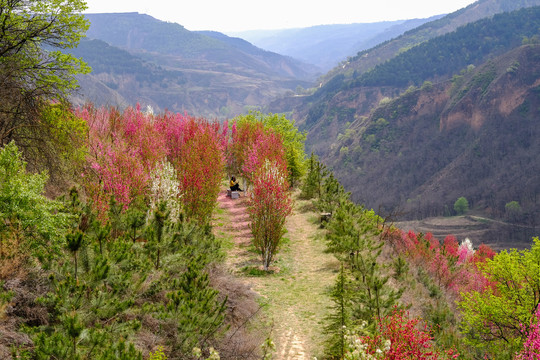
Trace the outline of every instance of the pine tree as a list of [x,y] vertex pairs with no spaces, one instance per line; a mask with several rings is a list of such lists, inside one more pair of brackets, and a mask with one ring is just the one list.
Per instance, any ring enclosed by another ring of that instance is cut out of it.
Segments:
[[402,295],[403,289],[394,290],[387,285],[389,277],[383,275],[381,267],[377,262],[377,258],[380,253],[380,249],[375,251],[372,249],[365,254],[355,257],[356,264],[354,265],[353,275],[355,279],[352,286],[355,295],[352,301],[354,305],[353,316],[356,320],[361,320],[366,321],[370,326],[380,322],[383,317],[391,313],[397,301]]
[[77,278],[78,269],[77,258],[77,254],[81,247],[83,243],[83,233],[79,231],[73,234],[67,234],[66,237],[67,247],[69,251],[73,254],[74,262],[74,275],[75,281]]
[[343,359],[345,354],[346,346],[346,342],[345,338],[347,327],[349,327],[351,323],[351,318],[350,299],[351,295],[348,290],[348,280],[345,272],[345,268],[342,261],[340,271],[330,296],[333,303],[331,307],[331,314],[326,317],[325,320],[327,324],[324,329],[326,334],[330,336],[326,341],[326,354],[328,358],[335,359]]
[[154,263],[155,269],[159,269],[160,266],[161,252],[163,246],[162,242],[164,238],[165,229],[165,225],[167,220],[169,216],[169,211],[167,211],[167,206],[165,202],[161,202],[153,212],[153,217],[151,225],[148,229],[148,234],[149,240],[147,244],[148,251],[154,252]]
[[142,209],[132,206],[126,211],[125,216],[125,220],[127,227],[128,231],[128,235],[133,242],[137,241],[139,231],[145,224],[146,216],[146,212]]
[[362,207],[351,202],[342,200],[337,207],[330,221],[327,226],[328,232],[326,236],[328,251],[334,253],[337,258],[347,264],[351,271],[352,276],[351,287],[353,295],[351,299],[351,306],[352,316],[355,321],[366,321],[371,327],[390,311],[401,295],[402,291],[390,288],[387,284],[389,277],[385,275],[378,260],[381,253],[383,244],[377,236],[380,232],[378,225],[379,221],[378,216],[371,210],[366,210]]
[[226,307],[226,297],[222,302],[218,298],[219,293],[209,286],[208,274],[203,269],[201,258],[193,258],[189,263],[187,268],[177,283],[176,290],[168,293],[167,296],[168,301],[167,308],[174,318],[177,324],[177,342],[175,346],[180,352],[189,353],[196,346],[202,347],[202,345],[216,333],[223,323]]
[[318,201],[316,203],[319,211],[329,213],[333,216],[334,213],[341,203],[345,201],[349,201],[350,193],[345,191],[344,187],[337,180],[331,172],[329,176],[324,178],[322,182],[322,185]]
[[121,235],[123,231],[122,215],[123,205],[116,201],[115,197],[111,195],[109,202],[108,215],[108,224],[110,224],[111,230],[111,234],[113,238],[117,238]]
[[318,157],[312,152],[308,162],[308,172],[302,187],[302,191],[300,196],[305,199],[320,198],[322,191],[322,187],[323,181],[329,174],[327,170],[325,165],[319,162]]

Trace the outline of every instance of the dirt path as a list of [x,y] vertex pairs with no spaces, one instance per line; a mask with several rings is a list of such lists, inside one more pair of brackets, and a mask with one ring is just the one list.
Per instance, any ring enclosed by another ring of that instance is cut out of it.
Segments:
[[321,231],[316,223],[317,217],[313,213],[299,211],[307,203],[297,200],[294,213],[288,218],[284,245],[276,257],[273,268],[274,274],[254,276],[247,275],[250,269],[256,270],[260,263],[259,257],[251,247],[251,234],[249,228],[249,219],[246,212],[246,198],[234,199],[227,198],[224,191],[218,199],[223,221],[220,230],[233,244],[228,251],[227,266],[242,280],[251,285],[252,289],[261,295],[261,302],[265,308],[268,323],[272,328],[272,338],[276,345],[275,360],[309,359],[321,355],[323,350],[323,320],[329,305],[328,290],[333,284],[339,265],[332,255],[324,253],[325,246]]

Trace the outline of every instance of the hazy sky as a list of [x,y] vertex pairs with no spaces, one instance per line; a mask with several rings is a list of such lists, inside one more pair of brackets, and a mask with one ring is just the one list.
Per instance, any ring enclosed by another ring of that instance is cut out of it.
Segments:
[[222,32],[261,29],[273,29],[303,27],[324,24],[338,24],[370,22],[428,17],[434,15],[453,12],[474,2],[473,0],[314,0],[128,0],[87,0],[88,13],[115,12],[136,12],[148,14],[160,20],[179,23],[189,30],[213,30]]

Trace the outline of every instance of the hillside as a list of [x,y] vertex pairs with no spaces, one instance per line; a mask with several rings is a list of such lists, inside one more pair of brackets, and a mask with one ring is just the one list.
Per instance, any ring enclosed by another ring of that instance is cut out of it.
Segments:
[[[308,131],[307,144],[337,175],[356,200],[376,209],[404,213],[404,219],[420,219],[425,217],[453,214],[453,204],[459,196],[465,196],[482,216],[534,226],[540,219],[535,198],[537,179],[534,170],[537,166],[528,146],[537,146],[529,135],[535,133],[536,84],[539,74],[536,62],[540,7],[533,7],[490,17],[459,27],[456,31],[431,39],[404,52],[364,73],[337,74],[310,96],[282,98],[275,101],[269,111],[290,113],[301,128]],[[443,19],[470,17],[489,3],[482,1],[473,6],[449,15]],[[504,205],[513,201],[520,203],[520,214],[516,216],[507,213]],[[487,231],[482,236],[496,236],[503,238],[515,229],[508,231]],[[534,229],[516,231],[520,237],[529,239]],[[506,9],[511,4],[492,1],[491,5]],[[420,28],[432,27],[431,22]],[[531,45],[520,48],[522,42]],[[376,134],[385,134],[381,140]]]
[[[469,41],[456,56],[468,56],[472,63],[450,78],[451,69],[439,71],[434,60],[423,62],[425,73],[411,68],[403,78],[426,77],[420,87],[366,85],[360,76],[347,86],[342,75],[311,96],[298,95],[283,102],[332,100],[337,108],[316,108],[304,126],[330,144],[323,157],[335,165],[335,172],[362,201],[381,202],[377,212],[351,200],[351,194],[317,156],[305,154],[305,136],[286,115],[253,112],[222,122],[170,111],[150,112],[126,97],[146,95],[148,102],[188,86],[198,86],[202,112],[211,110],[201,91],[215,89],[215,75],[228,76],[229,62],[218,70],[193,68],[212,64],[196,61],[190,71],[172,66],[186,60],[185,56],[116,47],[96,38],[85,41],[75,51],[93,64],[95,75],[80,78],[84,86],[99,92],[97,100],[131,104],[122,109],[95,105],[73,106],[69,98],[76,75],[88,72],[83,63],[70,55],[36,49],[36,44],[75,48],[86,28],[82,15],[73,14],[85,3],[52,1],[16,2],[2,7],[3,28],[21,29],[3,37],[8,49],[1,55],[0,170],[0,359],[192,360],[421,359],[533,359],[540,353],[540,239],[500,252],[479,241],[401,229],[396,221],[403,206],[407,216],[452,215],[451,202],[460,195],[453,208],[458,216],[446,216],[444,223],[422,218],[415,226],[483,231],[483,225],[510,224],[529,230],[536,224],[539,183],[540,43],[537,8],[458,28],[446,45]],[[265,54],[243,41],[207,32],[210,37],[257,57]],[[455,61],[441,45],[439,64]],[[243,67],[234,76],[249,78],[253,68]],[[400,55],[390,68],[405,69]],[[485,47],[477,57],[478,38]],[[45,14],[27,10],[50,9]],[[414,48],[405,55],[419,56]],[[486,28],[497,29],[487,37]]]
[[[131,104],[139,102],[144,106],[150,105],[158,111],[166,109],[212,118],[222,118],[243,112],[248,108],[255,108],[276,96],[295,89],[299,86],[307,87],[318,69],[290,58],[259,49],[243,40],[230,38],[222,34],[214,33],[203,34],[189,31],[178,24],[162,22],[149,16],[136,13],[121,13],[117,14],[88,14],[91,25],[87,34],[91,41],[84,41],[71,53],[86,60],[93,69],[92,73],[81,81],[83,85],[74,101],[81,104],[88,99],[98,104],[123,105],[124,101],[113,99],[122,99]],[[103,100],[102,93],[109,93],[113,96]]]
[[470,65],[478,65],[483,63],[488,59],[510,50],[522,44],[524,40],[538,36],[538,28],[540,24],[540,7],[534,7],[521,9],[510,13],[502,13],[463,26],[453,32],[422,43],[361,75],[355,74],[349,86],[389,86],[402,87],[412,85],[421,85],[424,80],[444,80]]
[[342,75],[346,77],[351,77],[354,73],[361,74],[407,50],[430,39],[438,37],[452,32],[456,30],[461,26],[474,22],[481,19],[487,18],[499,13],[509,12],[523,8],[540,5],[540,0],[479,0],[474,3],[462,9],[455,12],[406,32],[402,35],[391,40],[381,43],[374,47],[360,52],[355,56],[343,67],[336,67],[324,76],[323,81],[326,82],[336,75]]
[[[368,115],[383,97],[395,97],[409,85],[420,85],[425,81],[441,81],[449,78],[469,65],[479,65],[491,57],[497,56],[521,44],[524,38],[534,37],[538,27],[538,9],[534,8],[524,9],[520,12],[504,13],[494,17],[489,16],[495,11],[500,11],[524,4],[490,0],[492,1],[481,1],[438,20],[426,24],[395,39],[369,50],[359,58],[335,69],[322,78],[319,86],[311,96],[295,97],[283,97],[274,101],[269,107],[269,111],[293,113],[297,123],[309,132],[308,143],[319,155],[326,152],[330,143],[343,128],[344,123],[353,121],[356,117]],[[402,47],[395,46],[403,50],[382,54],[381,49],[404,41],[414,42],[415,46]],[[470,23],[451,33],[444,24],[453,23],[452,29],[465,24],[465,19],[477,18],[484,14],[484,19]],[[444,34],[426,41],[420,33],[433,34],[444,30]],[[376,58],[375,62],[369,60]]]
[[266,51],[262,51],[253,47],[239,46],[237,41],[229,41],[227,36],[208,36],[203,33],[190,31],[178,24],[160,21],[147,15],[135,13],[115,13],[111,14],[87,14],[86,18],[92,23],[87,33],[88,37],[102,40],[112,45],[132,51],[175,56],[183,60],[192,60],[189,64],[193,67],[202,69],[209,65],[220,65],[225,69],[232,69],[256,72],[274,76],[283,76],[302,79],[308,79],[312,77],[314,68],[301,63],[295,60]]
[[259,47],[316,65],[327,71],[354,54],[396,37],[407,31],[440,17],[436,16],[428,19],[418,19],[351,24],[322,25],[305,28],[274,30],[259,30],[231,33],[231,35],[245,39]]
[[[369,117],[356,120],[339,136],[325,159],[331,164],[346,188],[353,192],[354,198],[370,207],[393,211],[398,209],[405,213],[405,218],[413,219],[454,214],[453,205],[457,198],[464,196],[469,200],[470,208],[492,217],[531,226],[537,224],[540,217],[538,197],[540,179],[538,175],[540,168],[537,155],[540,150],[538,119],[540,104],[540,45],[525,45],[494,59],[449,81],[410,90],[393,100],[383,102]],[[505,205],[515,200],[520,205],[518,214],[511,213]],[[530,238],[534,229],[523,232]]]
[[[181,64],[159,65],[151,61],[157,57],[150,54],[148,60],[122,49],[109,45],[102,40],[82,40],[79,47],[70,51],[76,56],[84,58],[93,69],[91,74],[78,77],[82,88],[71,98],[75,104],[83,104],[87,101],[91,101],[98,105],[117,105],[122,106],[139,102],[144,106],[150,105],[157,111],[167,109],[171,111],[187,112],[194,115],[212,117],[224,117],[244,111],[246,106],[257,106],[264,102],[264,98],[271,98],[277,94],[304,83],[291,79],[273,79],[265,77],[207,70],[201,70],[186,68]],[[174,57],[165,57],[161,59],[176,61]]]

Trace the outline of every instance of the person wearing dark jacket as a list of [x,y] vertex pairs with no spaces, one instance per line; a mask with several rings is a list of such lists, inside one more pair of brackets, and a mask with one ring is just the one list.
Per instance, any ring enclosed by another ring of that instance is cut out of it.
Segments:
[[230,187],[231,191],[242,191],[244,190],[240,189],[239,184],[235,177],[233,176],[232,175],[230,182]]

